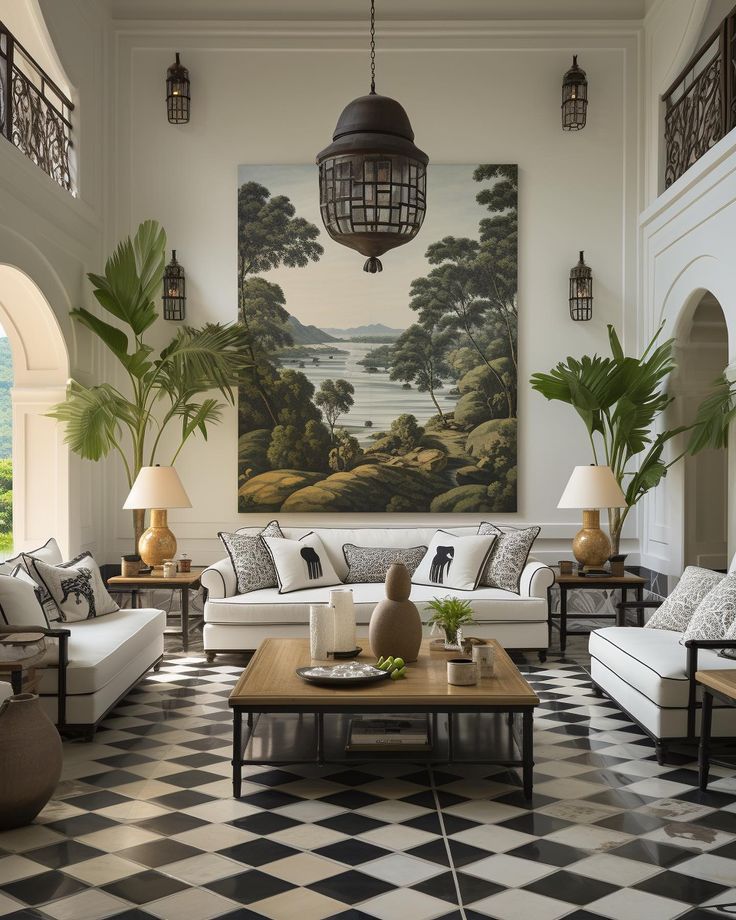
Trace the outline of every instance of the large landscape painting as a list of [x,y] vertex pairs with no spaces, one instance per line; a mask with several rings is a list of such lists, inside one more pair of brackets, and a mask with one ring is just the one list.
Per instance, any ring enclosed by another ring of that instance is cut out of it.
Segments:
[[385,255],[381,275],[362,272],[363,257],[329,239],[320,222],[316,169],[312,166],[241,166],[238,178],[238,314],[250,331],[252,365],[239,392],[238,503],[240,512],[513,512],[517,507],[517,166],[484,164],[476,166],[441,165],[428,168],[428,214],[416,240]]

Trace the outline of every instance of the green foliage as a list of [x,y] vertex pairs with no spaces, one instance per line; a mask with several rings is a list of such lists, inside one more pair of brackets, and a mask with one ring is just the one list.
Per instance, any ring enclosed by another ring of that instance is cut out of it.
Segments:
[[402,454],[418,447],[424,434],[424,429],[418,423],[416,417],[412,414],[403,413],[391,422],[389,436],[395,440],[397,448]]
[[364,367],[368,370],[375,369],[386,369],[390,367],[392,363],[393,353],[394,347],[393,342],[390,344],[384,344],[377,348],[371,349],[365,357],[356,363]]
[[73,451],[86,459],[97,461],[115,450],[120,454],[130,485],[142,466],[154,464],[161,437],[171,423],[179,425],[179,443],[169,463],[173,464],[187,439],[197,432],[206,440],[209,426],[220,421],[223,403],[211,397],[201,398],[206,393],[216,389],[227,402],[234,403],[234,388],[247,364],[247,332],[241,324],[207,324],[200,328],[182,327],[156,357],[143,336],[159,315],[155,301],[160,288],[164,269],[166,238],[163,229],[153,220],[141,224],[134,238],[122,241],[107,261],[104,275],[89,274],[97,301],[119,324],[104,321],[82,308],[73,310],[71,316],[91,330],[117,359],[127,373],[129,396],[108,382],[89,387],[72,380],[65,399],[48,414],[65,425],[65,439]]
[[418,392],[429,393],[442,422],[446,424],[445,417],[435,395],[435,391],[443,387],[443,379],[450,375],[451,370],[446,361],[446,353],[453,338],[452,330],[438,331],[436,327],[427,328],[418,324],[412,324],[397,340],[392,356],[390,378],[416,384]]
[[353,467],[355,462],[363,456],[363,451],[359,444],[359,442],[344,429],[337,429],[334,433],[334,446],[329,453],[329,468],[337,472],[347,470]]
[[347,413],[354,404],[353,396],[355,391],[353,385],[343,379],[333,380],[329,378],[323,381],[315,399],[316,406],[320,407],[333,435],[336,423],[340,415]]
[[724,374],[713,382],[713,392],[703,400],[696,415],[687,449],[691,455],[707,448],[728,448],[729,427],[736,416],[736,381],[732,381]]
[[8,339],[4,336],[0,341],[0,458],[10,458],[12,454],[12,408],[10,392],[14,381],[11,347]]
[[291,469],[321,472],[327,469],[326,459],[330,449],[330,436],[322,423],[310,419],[303,428],[289,424],[276,426],[273,430],[267,454],[268,460],[273,469]]
[[455,643],[458,628],[473,622],[472,608],[469,602],[455,597],[447,597],[443,598],[436,598],[426,604],[433,612],[426,625],[431,626],[437,624],[445,631],[448,642]]
[[[13,477],[12,460],[8,458],[0,460],[0,549],[9,549],[12,544],[12,531],[13,527],[12,500]],[[10,545],[6,546],[2,540],[3,536],[10,536]]]

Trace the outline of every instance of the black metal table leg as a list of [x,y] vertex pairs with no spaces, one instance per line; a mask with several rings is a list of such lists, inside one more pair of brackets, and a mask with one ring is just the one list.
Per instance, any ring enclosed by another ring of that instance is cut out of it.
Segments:
[[317,761],[319,765],[324,764],[324,717],[322,712],[317,713]]
[[188,651],[189,633],[189,591],[188,586],[184,586],[181,592],[181,621],[182,643],[183,651]]
[[524,794],[527,799],[531,799],[533,791],[533,768],[534,764],[533,751],[533,708],[526,708],[523,712],[522,745],[523,775],[523,780]]
[[560,585],[560,622],[559,626],[560,642],[560,652],[564,655],[566,649],[567,637],[567,587],[564,585]]
[[710,754],[709,754],[712,719],[712,711],[713,697],[706,687],[704,689],[701,713],[701,732],[698,757],[699,769],[699,787],[702,792],[707,790],[709,774],[709,765]]
[[[644,626],[644,607],[639,607],[636,612],[637,614],[637,624],[640,628]],[[644,599],[644,591],[643,586],[637,586],[636,591],[636,601],[642,603]]]
[[238,799],[241,795],[242,773],[242,710],[238,707],[233,708],[233,757],[232,762],[233,772],[232,776],[233,788],[233,796]]
[[448,724],[448,759],[451,764],[454,760],[453,737],[453,712],[447,712]]

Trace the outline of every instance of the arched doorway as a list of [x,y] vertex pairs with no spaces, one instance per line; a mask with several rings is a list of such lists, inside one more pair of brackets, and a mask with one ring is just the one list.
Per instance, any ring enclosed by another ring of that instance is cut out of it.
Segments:
[[13,440],[13,542],[16,550],[28,549],[38,545],[53,534],[66,549],[69,543],[69,453],[56,422],[46,416],[51,406],[63,399],[70,370],[68,350],[55,314],[38,285],[16,266],[0,264],[0,325],[7,334],[12,354],[14,380],[11,392]]
[[[708,449],[694,456],[687,455],[683,461],[684,507],[684,565],[697,565],[720,570],[728,566],[728,451]],[[700,403],[710,390],[713,382],[725,369],[729,362],[727,323],[720,303],[712,293],[705,290],[695,304],[689,324],[685,318],[678,332],[678,396],[682,400],[680,416],[686,423],[693,419]]]

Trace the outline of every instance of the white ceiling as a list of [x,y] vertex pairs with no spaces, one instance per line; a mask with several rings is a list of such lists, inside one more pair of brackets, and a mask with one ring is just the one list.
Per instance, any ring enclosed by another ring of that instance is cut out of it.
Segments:
[[[419,20],[629,20],[642,18],[650,0],[377,0],[377,20]],[[164,20],[297,20],[308,21],[331,20],[365,20],[368,14],[369,0],[111,0],[113,15],[116,19]]]

